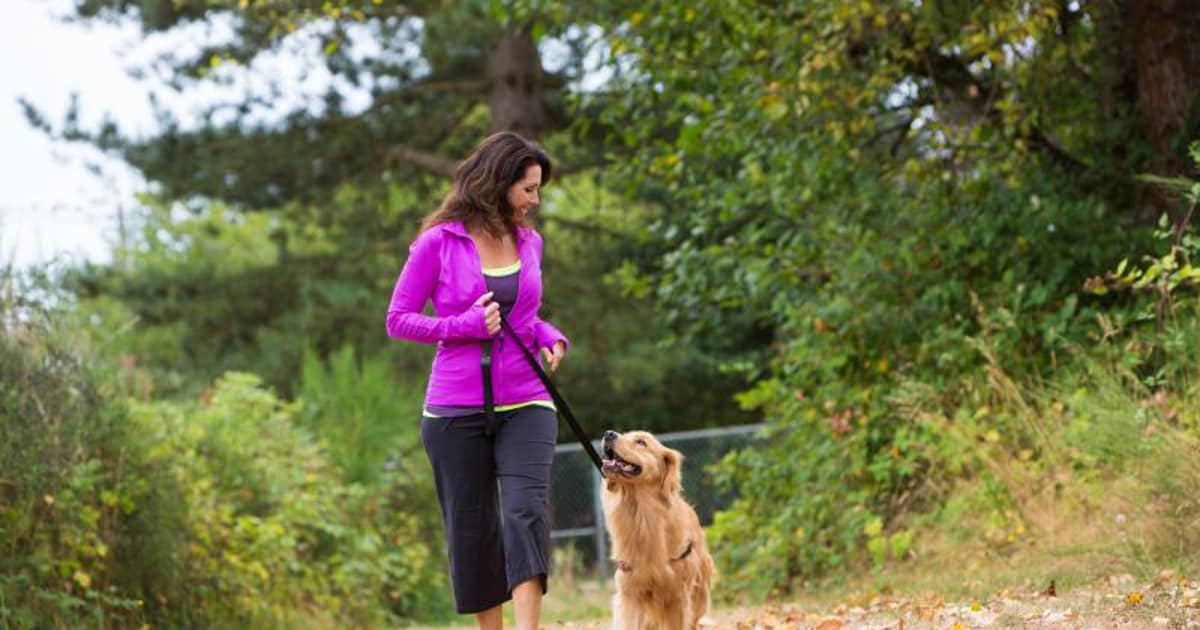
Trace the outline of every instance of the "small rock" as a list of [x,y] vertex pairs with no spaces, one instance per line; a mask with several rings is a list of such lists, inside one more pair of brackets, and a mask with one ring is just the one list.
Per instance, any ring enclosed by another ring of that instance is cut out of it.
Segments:
[[1152,620],[1152,624],[1160,626],[1165,626],[1169,624],[1169,619],[1162,617],[1154,617]]
[[990,611],[982,610],[984,611],[968,611],[964,616],[970,623],[972,627],[989,627],[996,623],[998,616]]
[[1061,623],[1067,621],[1067,614],[1060,611],[1048,611],[1043,615],[1042,620],[1047,623]]

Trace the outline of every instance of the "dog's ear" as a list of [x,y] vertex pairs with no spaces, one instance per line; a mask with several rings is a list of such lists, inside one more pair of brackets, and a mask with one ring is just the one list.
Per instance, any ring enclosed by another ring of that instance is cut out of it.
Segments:
[[681,491],[681,470],[684,457],[681,453],[673,449],[665,448],[662,455],[663,465],[662,490],[667,497]]

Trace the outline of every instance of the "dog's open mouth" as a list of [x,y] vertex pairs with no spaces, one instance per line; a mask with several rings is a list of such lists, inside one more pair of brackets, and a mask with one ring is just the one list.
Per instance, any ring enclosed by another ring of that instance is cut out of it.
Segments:
[[626,461],[619,457],[613,448],[608,444],[604,444],[604,456],[602,463],[603,473],[607,475],[614,473],[631,477],[639,475],[642,471],[641,466]]

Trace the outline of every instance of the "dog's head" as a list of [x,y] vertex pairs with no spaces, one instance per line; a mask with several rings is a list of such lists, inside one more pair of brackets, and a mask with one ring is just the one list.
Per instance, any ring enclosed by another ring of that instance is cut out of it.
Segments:
[[635,431],[622,434],[612,431],[605,431],[602,443],[603,458],[602,465],[605,478],[610,484],[649,485],[659,485],[667,494],[679,492],[681,483],[681,468],[684,456],[677,451],[664,446],[650,433],[643,431]]

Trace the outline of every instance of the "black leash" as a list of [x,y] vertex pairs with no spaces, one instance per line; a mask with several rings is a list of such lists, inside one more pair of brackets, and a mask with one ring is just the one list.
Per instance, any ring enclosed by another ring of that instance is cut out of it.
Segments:
[[495,414],[492,381],[491,383],[492,340],[489,339],[481,342],[482,353],[481,358],[482,381],[484,400],[484,407],[486,414],[485,434],[489,436],[494,435],[498,425]]
[[[550,394],[560,415],[566,419],[577,439],[603,476],[602,460],[574,415],[568,403],[553,383],[534,355],[518,337],[506,318],[501,318],[502,328],[516,343]],[[490,435],[495,424],[494,403],[491,382],[491,356],[492,342],[488,340],[483,342],[483,354],[481,358],[481,365],[483,373],[484,403]]]

